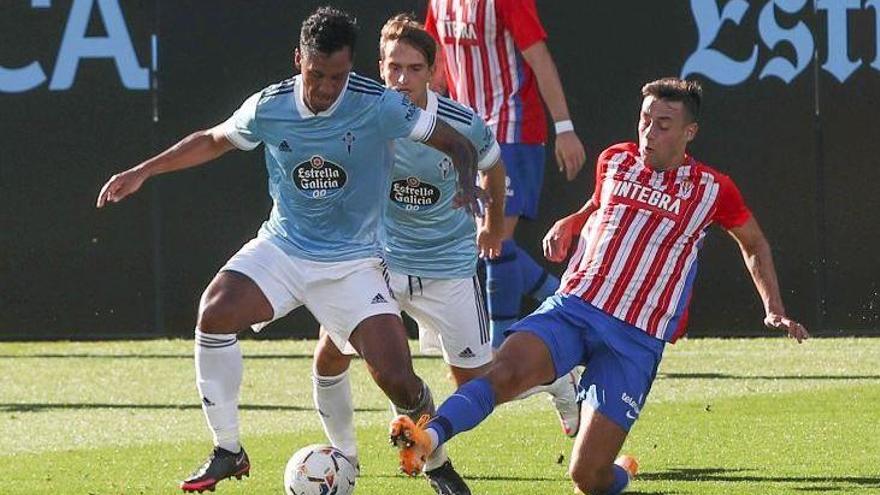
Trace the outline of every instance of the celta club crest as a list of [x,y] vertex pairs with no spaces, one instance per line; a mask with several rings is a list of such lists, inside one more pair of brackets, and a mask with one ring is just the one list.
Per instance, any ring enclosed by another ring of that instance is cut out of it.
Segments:
[[442,179],[446,180],[449,176],[453,168],[452,160],[448,157],[444,157],[438,164],[438,168],[440,169]]
[[676,193],[676,197],[683,199],[688,199],[691,195],[694,188],[694,184],[690,178],[685,178],[680,182],[678,191]]
[[346,145],[348,153],[351,154],[352,144],[356,141],[356,137],[355,136],[351,131],[347,131],[343,137],[342,136],[342,140]]

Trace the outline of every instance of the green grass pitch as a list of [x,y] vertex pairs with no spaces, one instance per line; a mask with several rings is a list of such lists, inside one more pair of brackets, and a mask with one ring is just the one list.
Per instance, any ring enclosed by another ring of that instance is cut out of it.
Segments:
[[[745,340],[688,340],[669,347],[644,412],[623,450],[638,457],[643,470],[628,494],[880,494],[880,339],[814,339],[802,345],[780,338]],[[0,343],[0,494],[178,494],[177,482],[197,466],[211,449],[195,389],[191,342],[183,340],[91,343]],[[318,419],[312,408],[310,378],[312,342],[244,340],[245,366],[241,418],[243,441],[254,464],[250,479],[219,484],[219,494],[282,494],[282,471],[289,454],[306,444],[325,442]],[[451,455],[476,494],[572,494],[566,471],[571,442],[562,436],[550,403],[542,396],[502,406],[478,429],[455,438],[449,445]],[[432,494],[425,481],[396,474],[396,456],[385,436],[389,414],[386,402],[358,361],[353,373],[362,469],[356,492],[362,494]],[[453,389],[440,359],[417,356],[416,367],[441,399]]]

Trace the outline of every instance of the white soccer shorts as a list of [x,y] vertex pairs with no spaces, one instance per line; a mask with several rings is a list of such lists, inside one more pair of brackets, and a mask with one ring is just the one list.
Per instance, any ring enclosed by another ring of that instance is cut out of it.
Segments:
[[329,332],[330,338],[338,348],[353,351],[348,343],[349,336],[358,324],[369,317],[380,314],[399,314],[399,308],[383,275],[384,262],[377,257],[337,262],[318,262],[294,257],[285,253],[270,240],[258,237],[244,245],[225,265],[220,271],[234,271],[245,275],[255,282],[271,304],[274,312],[273,319],[252,325],[253,331],[259,331],[272,321],[279,319],[298,307],[304,305]]
[[436,279],[404,275],[388,270],[389,283],[401,309],[417,322],[419,329],[420,351],[426,354],[442,354],[446,363],[459,368],[476,368],[489,363],[492,358],[488,320],[478,278]]

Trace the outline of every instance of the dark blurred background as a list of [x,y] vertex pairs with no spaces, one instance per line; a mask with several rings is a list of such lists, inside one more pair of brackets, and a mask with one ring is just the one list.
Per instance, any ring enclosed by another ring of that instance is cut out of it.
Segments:
[[[130,338],[191,335],[200,293],[226,259],[254,234],[270,209],[262,153],[231,153],[211,165],[151,180],[141,192],[122,203],[100,211],[93,207],[99,188],[109,176],[163,150],[191,131],[221,122],[251,93],[293,74],[292,54],[302,20],[321,2],[268,0],[17,0],[0,7],[0,340]],[[696,157],[734,177],[771,241],[788,311],[821,335],[876,334],[880,312],[880,258],[874,254],[880,224],[878,143],[880,139],[880,24],[876,7],[848,8],[835,1],[832,13],[804,0],[801,8],[789,13],[771,1],[715,0],[614,1],[540,0],[538,4],[579,135],[588,148],[588,164],[575,182],[567,183],[549,164],[539,221],[521,224],[522,245],[538,255],[540,238],[554,220],[580,207],[593,188],[593,164],[598,153],[611,143],[634,139],[641,84],[661,76],[688,75],[704,82],[705,102],[701,131],[691,150]],[[691,336],[761,335],[763,310],[734,244],[720,228],[706,240],[691,312]],[[424,0],[333,2],[357,16],[362,31],[355,70],[377,78],[377,37],[382,23],[396,12],[411,11],[424,18]],[[316,336],[316,324],[302,308],[264,331],[265,337]]]

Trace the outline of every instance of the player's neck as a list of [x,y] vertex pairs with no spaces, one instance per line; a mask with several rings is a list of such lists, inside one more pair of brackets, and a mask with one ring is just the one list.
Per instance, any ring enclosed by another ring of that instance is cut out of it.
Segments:
[[685,152],[681,152],[678,159],[672,160],[666,163],[658,164],[660,163],[652,163],[646,162],[645,165],[654,170],[662,172],[673,170],[681,166],[686,162],[687,156]]
[[427,91],[423,93],[420,96],[414,100],[414,102],[419,108],[423,110],[427,109],[428,96]]

